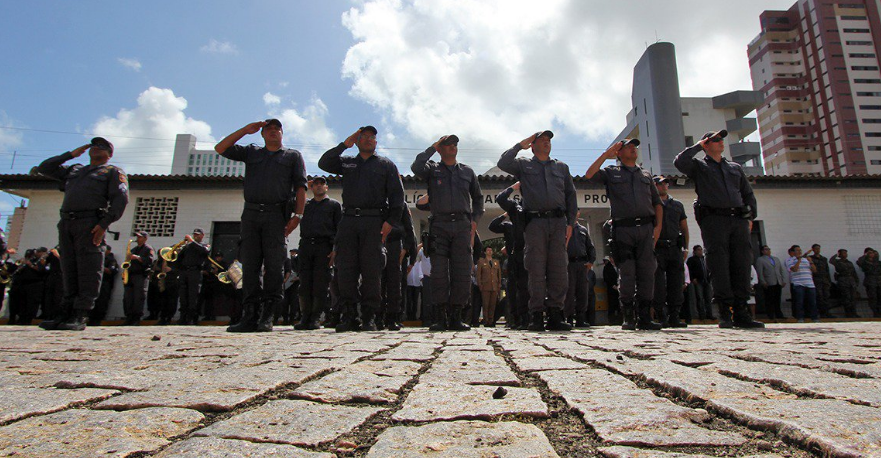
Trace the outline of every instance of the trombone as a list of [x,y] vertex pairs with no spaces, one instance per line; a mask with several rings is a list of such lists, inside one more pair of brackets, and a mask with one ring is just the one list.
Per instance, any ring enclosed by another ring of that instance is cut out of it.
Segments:
[[165,247],[161,248],[159,254],[161,258],[170,263],[172,263],[176,261],[178,257],[181,247],[187,243],[186,238],[180,242],[170,247]]
[[229,278],[228,273],[224,267],[209,256],[208,260],[221,271],[216,274],[217,279],[224,284],[228,284],[232,283],[232,279]]

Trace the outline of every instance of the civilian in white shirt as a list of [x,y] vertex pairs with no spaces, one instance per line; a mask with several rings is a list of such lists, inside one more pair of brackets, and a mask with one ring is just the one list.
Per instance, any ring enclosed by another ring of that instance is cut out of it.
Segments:
[[799,323],[803,323],[805,316],[805,305],[807,305],[807,311],[813,322],[819,322],[819,317],[816,300],[816,290],[813,281],[813,272],[817,271],[812,261],[808,256],[813,252],[810,249],[807,254],[803,255],[800,246],[794,244],[790,249],[793,256],[787,259],[785,263],[790,273],[790,278],[792,286],[793,298],[792,296],[794,314]]

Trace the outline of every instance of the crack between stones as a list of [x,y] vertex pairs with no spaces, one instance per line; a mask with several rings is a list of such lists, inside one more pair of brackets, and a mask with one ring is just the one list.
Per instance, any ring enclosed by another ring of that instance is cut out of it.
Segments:
[[[784,366],[790,366],[813,370],[817,370],[834,373],[857,379],[872,379],[876,378],[869,374],[859,371],[840,368],[834,368],[829,366],[821,365],[819,367],[815,367],[805,364],[794,363],[774,362],[765,360],[755,356],[735,354],[730,356],[734,359],[737,359],[748,362],[758,362],[770,364],[774,364]],[[873,364],[864,362],[859,363],[852,361],[828,361],[831,362],[849,362],[855,364]],[[826,361],[821,359],[817,359],[821,361]]]

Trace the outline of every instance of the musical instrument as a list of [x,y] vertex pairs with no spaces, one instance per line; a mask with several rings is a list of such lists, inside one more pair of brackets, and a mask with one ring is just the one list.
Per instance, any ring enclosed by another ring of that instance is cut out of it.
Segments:
[[164,247],[160,249],[159,256],[163,259],[170,263],[175,262],[177,259],[181,249],[188,242],[185,238],[184,240],[170,247]]
[[228,272],[224,269],[222,265],[217,262],[209,256],[208,259],[220,272],[216,274],[217,279],[224,284],[228,284],[232,283],[232,279],[229,277]]
[[242,282],[243,275],[242,264],[238,260],[234,260],[227,272],[227,278],[234,284],[236,289],[241,289],[243,285]]
[[7,284],[11,281],[12,277],[8,270],[7,264],[4,261],[0,267],[0,284]]
[[131,246],[134,239],[130,239],[127,244],[125,256],[127,260],[123,262],[120,266],[122,270],[121,278],[122,278],[123,285],[128,285],[129,281],[129,269],[131,265],[131,261],[128,259],[131,254]]

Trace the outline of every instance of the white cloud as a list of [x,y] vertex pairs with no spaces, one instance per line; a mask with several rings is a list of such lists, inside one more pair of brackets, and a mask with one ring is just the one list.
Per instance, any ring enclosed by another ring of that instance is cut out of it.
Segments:
[[175,96],[171,89],[150,87],[139,95],[136,108],[122,109],[113,117],[102,117],[89,130],[96,135],[107,137],[115,146],[113,162],[122,166],[129,174],[154,174],[169,173],[172,159],[176,134],[188,133],[194,135],[202,142],[214,142],[209,124],[186,116],[187,99]]
[[269,92],[268,92],[263,95],[263,99],[264,103],[268,106],[279,105],[281,102],[281,98],[278,96]]
[[307,164],[307,173],[317,173],[317,161],[326,150],[338,144],[341,140],[333,130],[326,125],[329,111],[324,102],[314,95],[307,107],[298,110],[297,107],[271,110],[268,114],[280,120],[284,127],[284,145],[301,151]]
[[15,127],[13,122],[4,111],[0,110],[0,150],[4,150],[21,145],[23,137],[22,132],[11,128]]
[[712,96],[739,89],[751,89],[745,46],[759,31],[758,15],[766,8],[788,8],[793,0],[775,0],[714,3],[710,9],[704,1],[648,2],[616,2],[573,0],[548,0],[540,5],[530,0],[370,0],[343,13],[342,21],[356,39],[343,60],[342,76],[352,81],[351,95],[376,107],[392,126],[399,126],[411,139],[409,144],[432,141],[442,134],[454,132],[462,137],[462,146],[473,151],[488,147],[493,153],[472,153],[462,159],[475,165],[494,163],[499,150],[542,128],[554,128],[592,142],[610,140],[623,127],[629,110],[633,67],[648,45],[658,39],[677,45],[682,96]]
[[230,42],[222,42],[212,38],[207,45],[202,46],[200,49],[203,52],[211,54],[231,54],[233,55],[238,54],[238,50],[236,46]]
[[136,72],[140,72],[142,65],[137,59],[127,58],[117,58],[118,62],[122,65]]

